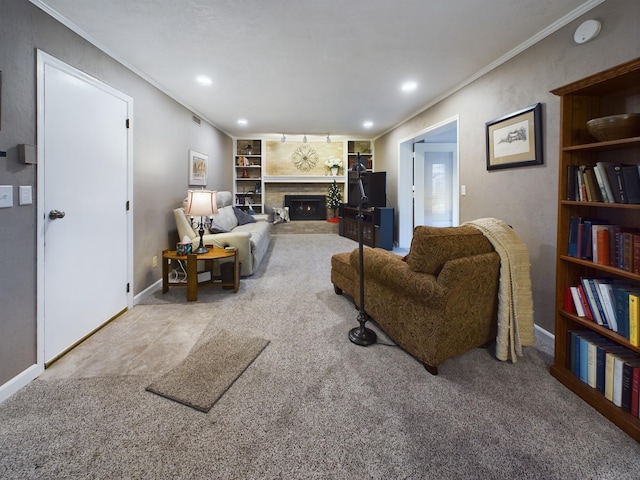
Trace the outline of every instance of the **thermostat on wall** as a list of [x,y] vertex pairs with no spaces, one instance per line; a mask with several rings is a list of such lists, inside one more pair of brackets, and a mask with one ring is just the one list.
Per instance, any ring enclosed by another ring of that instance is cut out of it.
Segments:
[[574,34],[574,41],[579,44],[584,43],[596,37],[599,33],[601,28],[601,24],[599,21],[591,19],[584,22],[577,28]]

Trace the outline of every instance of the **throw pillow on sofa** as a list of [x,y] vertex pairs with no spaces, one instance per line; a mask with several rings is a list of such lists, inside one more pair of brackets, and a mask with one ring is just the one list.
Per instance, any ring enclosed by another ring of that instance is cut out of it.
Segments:
[[230,231],[222,227],[216,223],[212,219],[211,224],[209,228],[210,233],[214,234],[221,233],[226,233]]
[[218,213],[211,216],[212,225],[214,222],[217,226],[226,231],[230,231],[238,225],[238,221],[235,214],[232,206],[228,205],[218,209]]
[[233,207],[235,215],[237,219],[238,223],[238,225],[244,225],[250,223],[255,223],[256,219],[251,215],[240,208],[236,207]]

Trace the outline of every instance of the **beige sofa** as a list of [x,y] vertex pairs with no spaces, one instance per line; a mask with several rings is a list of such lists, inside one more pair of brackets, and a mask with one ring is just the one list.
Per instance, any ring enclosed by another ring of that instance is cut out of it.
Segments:
[[[247,276],[254,274],[264,257],[268,249],[270,241],[270,226],[267,215],[254,215],[255,222],[239,224],[232,202],[233,197],[230,191],[218,191],[217,196],[218,213],[211,217],[212,223],[211,230],[206,230],[203,239],[204,244],[219,248],[230,246],[237,248],[239,260],[241,264],[241,276]],[[184,208],[174,208],[174,213],[179,240],[188,237],[194,248],[198,247],[200,239],[198,232],[192,226],[191,219],[185,215]]]

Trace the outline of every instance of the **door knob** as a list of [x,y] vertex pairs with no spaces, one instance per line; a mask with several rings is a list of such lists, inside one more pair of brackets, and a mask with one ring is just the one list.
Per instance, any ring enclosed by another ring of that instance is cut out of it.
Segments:
[[49,213],[49,218],[53,220],[53,219],[57,219],[62,218],[65,216],[65,212],[63,211],[55,210],[51,210]]

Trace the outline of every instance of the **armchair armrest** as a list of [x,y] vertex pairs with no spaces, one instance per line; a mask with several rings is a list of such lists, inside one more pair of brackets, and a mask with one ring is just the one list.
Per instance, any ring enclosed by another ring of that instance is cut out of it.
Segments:
[[446,305],[447,317],[455,321],[445,322],[441,327],[443,332],[452,339],[459,339],[464,344],[480,345],[495,337],[498,299],[498,281],[500,266],[500,256],[495,252],[481,254],[458,258],[447,262],[438,276],[437,283],[447,290]]

